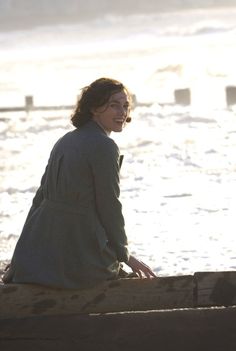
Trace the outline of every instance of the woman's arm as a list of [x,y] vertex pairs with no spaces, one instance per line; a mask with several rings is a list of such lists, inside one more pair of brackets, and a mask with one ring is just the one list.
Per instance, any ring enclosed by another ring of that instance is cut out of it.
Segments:
[[93,159],[92,166],[95,188],[96,203],[99,216],[102,224],[105,229],[110,244],[116,252],[118,260],[121,262],[125,262],[134,272],[138,274],[141,279],[144,276],[148,278],[155,277],[155,273],[145,264],[131,255],[129,255],[127,237],[125,231],[125,225],[122,213],[122,207],[119,198],[120,193],[119,182],[119,178],[120,160],[118,147],[112,139],[107,138],[105,142],[97,147]]
[[91,169],[93,174],[95,194],[95,198],[98,215],[102,225],[105,229],[109,244],[113,248],[117,255],[118,260],[121,262],[128,262],[129,256],[127,245],[128,245],[127,238],[125,231],[125,225],[122,213],[122,206],[119,200],[120,191],[119,184],[119,149],[113,140],[109,138],[100,139],[90,156]]

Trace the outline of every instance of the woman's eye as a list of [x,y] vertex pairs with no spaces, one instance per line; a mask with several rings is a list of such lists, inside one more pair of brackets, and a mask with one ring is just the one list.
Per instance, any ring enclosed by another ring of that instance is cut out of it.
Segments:
[[111,103],[110,106],[112,109],[118,110],[122,110],[126,112],[128,111],[129,107],[129,105],[127,104],[123,105],[116,103]]

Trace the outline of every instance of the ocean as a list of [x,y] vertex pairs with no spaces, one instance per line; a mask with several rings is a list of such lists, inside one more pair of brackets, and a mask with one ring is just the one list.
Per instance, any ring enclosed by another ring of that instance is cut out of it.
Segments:
[[[235,270],[236,266],[236,239],[234,227],[236,204],[236,151],[236,107],[226,107],[225,89],[226,85],[236,85],[235,57],[236,43],[236,8],[203,9],[145,15],[107,16],[78,24],[64,24],[40,27],[20,31],[0,32],[0,106],[19,106],[24,104],[24,96],[33,95],[35,105],[59,105],[74,104],[81,88],[99,77],[108,76],[121,80],[136,96],[140,104],[132,111],[132,121],[122,133],[112,135],[125,156],[121,171],[121,198],[131,252],[152,267],[159,276],[190,274],[197,271]],[[10,259],[49,156],[50,150],[58,138],[71,129],[70,118],[71,110],[44,112],[9,112],[0,114],[0,261],[6,261]],[[191,106],[174,105],[174,89],[191,88]]]

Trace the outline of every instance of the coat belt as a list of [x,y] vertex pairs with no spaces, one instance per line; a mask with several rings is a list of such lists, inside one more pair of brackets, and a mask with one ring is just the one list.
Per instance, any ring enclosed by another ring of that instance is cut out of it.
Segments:
[[84,208],[84,209],[76,207],[76,205],[73,205],[75,206],[66,203],[60,202],[55,201],[47,199],[44,199],[41,204],[41,206],[45,206],[49,208],[50,208],[63,212],[75,214],[84,214],[89,210]]

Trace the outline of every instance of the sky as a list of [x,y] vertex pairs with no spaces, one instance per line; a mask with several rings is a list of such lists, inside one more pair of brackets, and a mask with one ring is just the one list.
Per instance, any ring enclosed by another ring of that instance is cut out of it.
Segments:
[[114,2],[107,0],[101,0],[97,1],[91,0],[83,1],[85,0],[40,0],[0,0],[0,30],[5,30],[20,29],[37,25],[45,24],[49,24],[61,22],[79,22],[96,17],[100,17],[107,14],[124,15],[135,13],[148,13],[168,11],[182,10],[195,8],[235,6],[235,0],[165,0],[164,2],[160,0],[121,0]]

